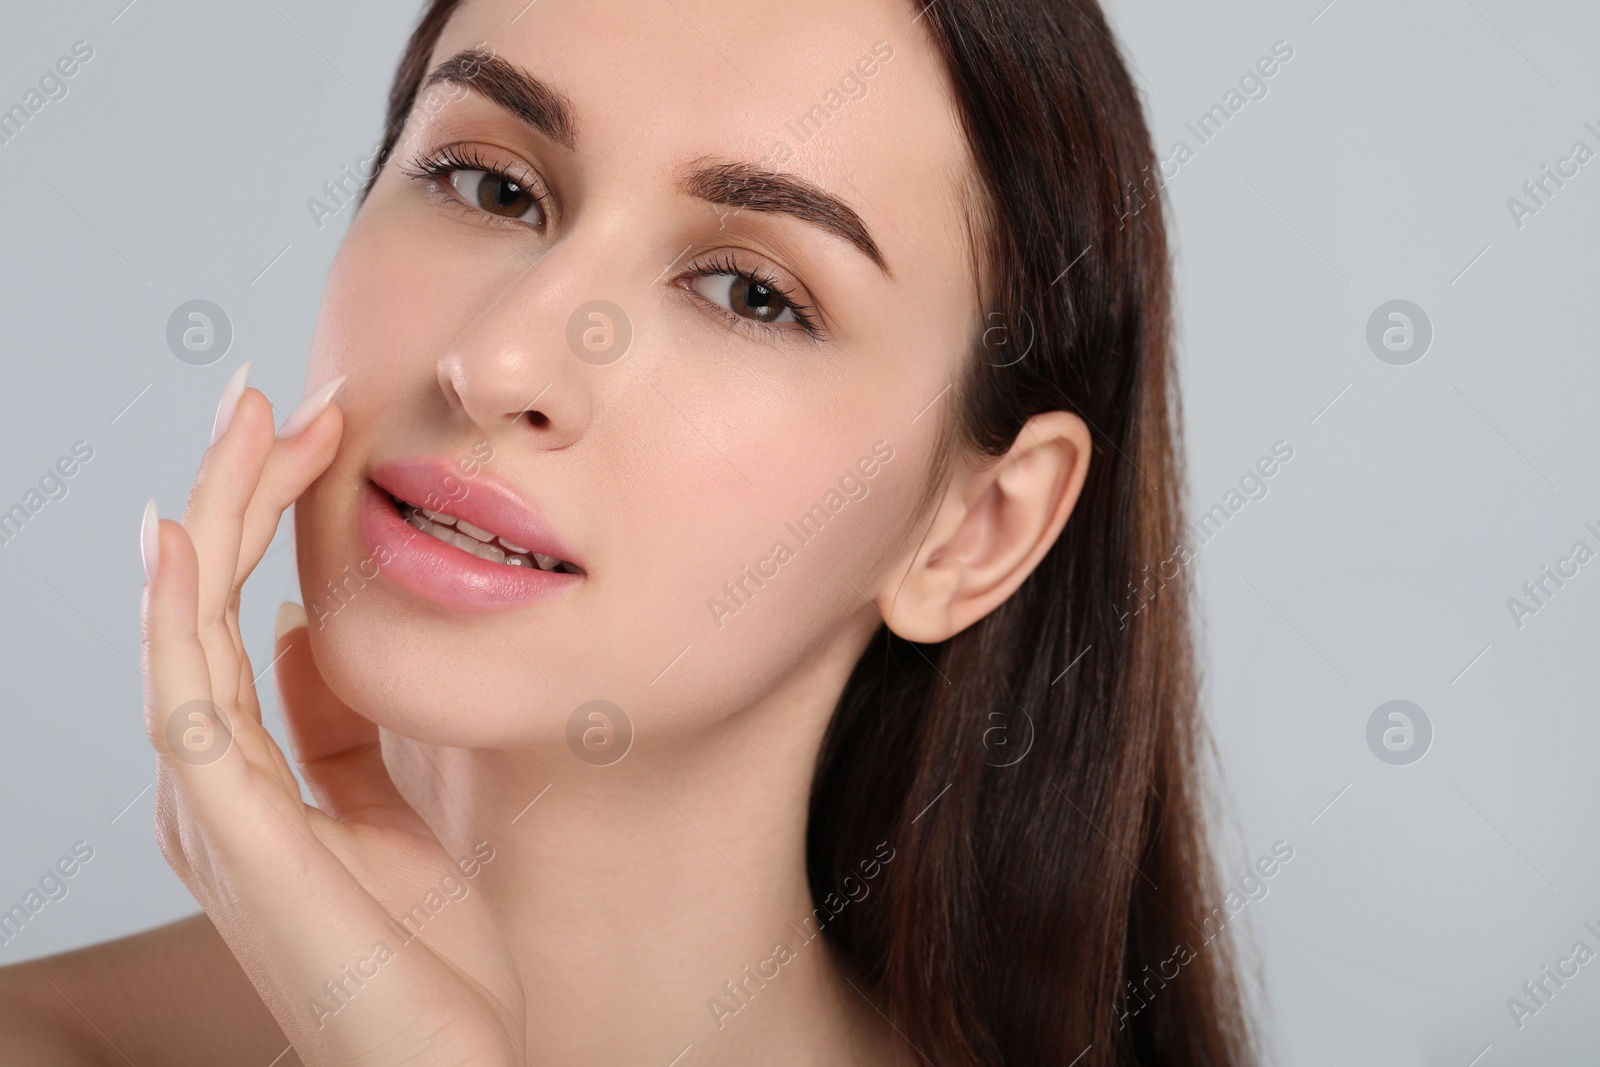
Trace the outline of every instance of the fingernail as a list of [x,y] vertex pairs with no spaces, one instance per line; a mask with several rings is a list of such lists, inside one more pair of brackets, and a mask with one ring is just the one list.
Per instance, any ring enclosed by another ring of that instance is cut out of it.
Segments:
[[275,642],[282,639],[285,634],[295,629],[307,626],[307,616],[305,610],[300,604],[290,601],[280,603],[275,619]]
[[328,404],[339,387],[345,382],[347,375],[341,375],[326,383],[304,399],[298,407],[292,411],[277,434],[279,438],[291,437],[301,432],[310,425]]
[[143,563],[148,583],[155,578],[159,557],[159,529],[157,509],[155,500],[152,496],[148,501],[143,513],[140,540]]
[[252,361],[246,361],[231,376],[224,390],[216,412],[211,442],[214,446],[225,434],[230,426],[236,409],[246,386],[246,378]]

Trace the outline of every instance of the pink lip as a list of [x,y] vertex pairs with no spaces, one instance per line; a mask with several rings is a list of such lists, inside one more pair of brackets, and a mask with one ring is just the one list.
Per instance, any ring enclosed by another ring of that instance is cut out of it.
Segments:
[[418,457],[385,462],[372,471],[372,483],[364,488],[359,508],[359,526],[365,547],[382,573],[404,589],[446,607],[469,610],[496,610],[517,607],[575,586],[585,575],[552,572],[491,562],[421,532],[404,521],[390,497],[453,515],[530,550],[583,567],[547,525],[541,515],[515,492],[482,472],[466,476],[448,458]]

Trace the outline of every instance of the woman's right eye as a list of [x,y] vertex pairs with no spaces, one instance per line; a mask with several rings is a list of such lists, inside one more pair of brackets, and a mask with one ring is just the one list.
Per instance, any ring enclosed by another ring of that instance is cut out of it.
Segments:
[[445,176],[456,195],[468,204],[495,216],[527,223],[534,226],[542,224],[544,217],[541,203],[542,197],[504,173],[483,169],[454,169]]

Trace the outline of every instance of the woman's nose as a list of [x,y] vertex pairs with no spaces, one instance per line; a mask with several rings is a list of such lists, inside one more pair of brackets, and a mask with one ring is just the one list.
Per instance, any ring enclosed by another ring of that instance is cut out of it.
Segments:
[[562,449],[580,438],[590,423],[593,397],[589,366],[569,349],[569,321],[583,302],[569,300],[563,286],[551,286],[540,271],[530,271],[505,288],[463,328],[438,362],[437,373],[441,390],[476,424],[481,433],[499,442],[514,434],[539,449]]

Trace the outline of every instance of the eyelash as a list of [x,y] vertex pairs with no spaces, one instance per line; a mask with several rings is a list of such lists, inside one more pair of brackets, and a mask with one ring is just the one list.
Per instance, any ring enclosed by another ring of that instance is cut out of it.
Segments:
[[511,174],[505,166],[491,164],[479,155],[474,147],[450,146],[430,156],[420,157],[400,169],[405,175],[425,184],[430,192],[440,194],[474,214],[501,223],[525,224],[486,212],[465,202],[456,191],[445,192],[441,187],[442,181],[457,171],[482,171],[496,178],[504,178],[521,186],[536,203],[541,213],[548,218],[548,195],[542,182],[532,175]]
[[[437,196],[471,214],[498,224],[528,225],[492,214],[465,202],[453,188],[447,192],[442,188],[443,180],[458,171],[478,170],[496,178],[503,178],[521,185],[538,206],[541,213],[548,219],[547,195],[542,182],[507,172],[507,168],[489,163],[470,147],[451,146],[425,157],[420,157],[399,169],[407,176],[425,184],[430,195]],[[826,333],[816,319],[813,307],[799,302],[773,275],[759,268],[749,269],[739,267],[728,253],[696,264],[689,269],[692,274],[710,277],[727,276],[763,287],[775,293],[793,314],[801,332],[811,341],[824,340]],[[755,339],[769,342],[778,334],[797,332],[742,318],[713,303],[712,307],[726,320]],[[696,293],[705,303],[710,301]]]
[[[700,262],[690,267],[690,272],[699,276],[712,277],[732,276],[736,279],[758,285],[775,293],[792,312],[802,332],[811,340],[822,339],[824,332],[814,316],[814,308],[799,302],[775,277],[759,268],[749,269],[738,267],[730,254],[723,253],[722,257]],[[752,335],[763,338],[776,334],[795,331],[778,328],[738,317],[720,306],[712,306],[739,328],[744,329]]]

